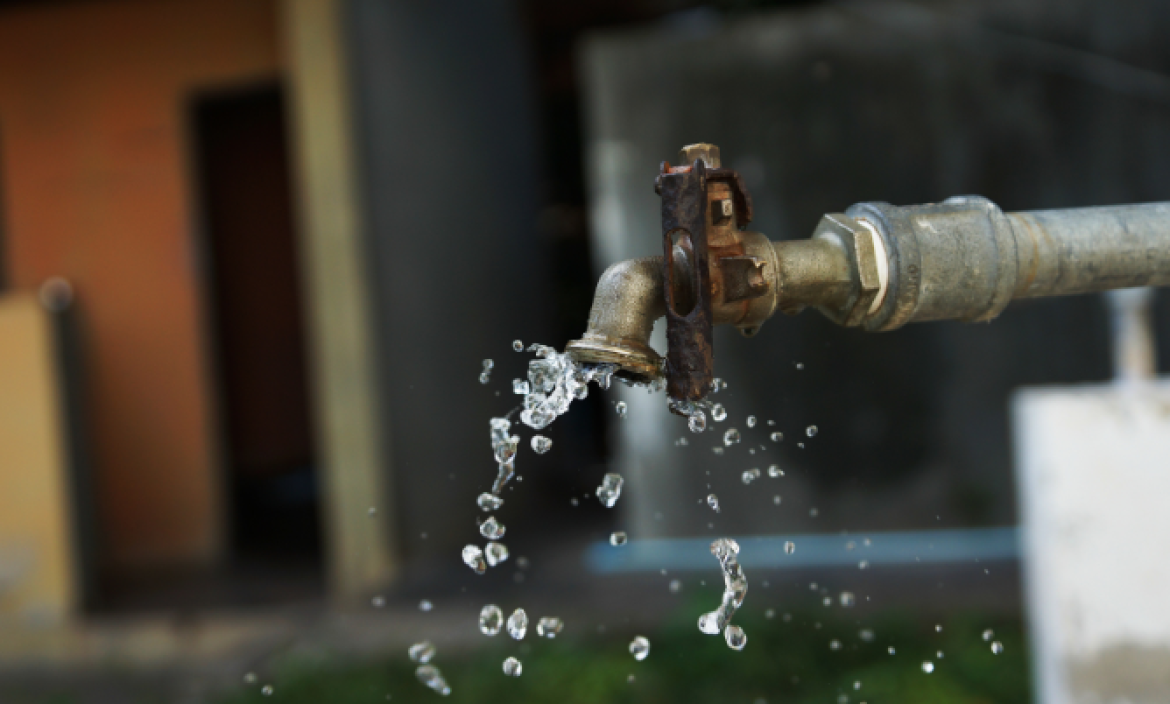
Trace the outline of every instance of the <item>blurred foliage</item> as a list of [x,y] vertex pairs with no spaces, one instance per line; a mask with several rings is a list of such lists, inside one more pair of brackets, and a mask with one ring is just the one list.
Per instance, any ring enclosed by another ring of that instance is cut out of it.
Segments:
[[[356,704],[388,701],[438,702],[595,704],[601,702],[684,704],[692,702],[794,703],[1003,704],[1024,703],[1030,699],[1026,649],[1018,619],[969,613],[945,618],[941,632],[917,615],[886,614],[877,618],[851,619],[852,610],[794,612],[788,622],[780,612],[773,618],[737,619],[750,636],[745,651],[731,651],[720,637],[705,637],[698,632],[691,616],[701,610],[697,605],[662,627],[646,633],[652,642],[649,658],[637,663],[626,649],[635,632],[611,627],[605,633],[573,636],[571,622],[557,641],[537,640],[531,630],[523,645],[499,635],[471,653],[439,653],[435,660],[454,691],[446,699],[426,689],[413,676],[414,665],[403,654],[383,662],[350,663],[330,662],[285,662],[271,677],[224,697],[222,703]],[[513,679],[502,674],[501,663],[510,654],[523,661],[523,676]],[[981,633],[990,627],[1005,649],[995,656]],[[259,686],[271,681],[275,694],[263,697]],[[936,664],[932,675],[922,670],[924,660]],[[862,638],[862,628],[874,631],[873,640]],[[835,639],[842,645],[834,651],[829,644]]]

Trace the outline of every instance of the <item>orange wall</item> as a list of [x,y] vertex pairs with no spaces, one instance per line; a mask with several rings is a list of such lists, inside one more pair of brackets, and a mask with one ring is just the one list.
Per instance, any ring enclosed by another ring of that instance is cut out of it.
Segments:
[[16,290],[33,290],[47,277],[61,275],[75,283],[84,328],[89,426],[106,564],[132,566],[214,561],[223,546],[222,506],[204,317],[203,283],[199,268],[185,102],[197,90],[273,77],[280,71],[274,0],[115,0],[65,3],[0,11],[0,159],[6,257],[9,281]]

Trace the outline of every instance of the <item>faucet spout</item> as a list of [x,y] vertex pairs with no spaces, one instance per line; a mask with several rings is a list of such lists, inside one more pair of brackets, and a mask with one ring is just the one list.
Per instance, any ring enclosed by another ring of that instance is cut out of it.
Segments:
[[655,321],[666,314],[663,287],[662,257],[647,257],[615,263],[604,272],[597,285],[586,332],[581,339],[568,343],[565,350],[579,363],[606,363],[618,365],[617,375],[632,381],[648,383],[661,376],[662,357],[648,344]]

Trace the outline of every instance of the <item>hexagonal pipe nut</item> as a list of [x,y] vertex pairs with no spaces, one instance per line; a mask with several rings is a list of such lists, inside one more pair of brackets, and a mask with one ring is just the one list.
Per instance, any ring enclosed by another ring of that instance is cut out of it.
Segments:
[[842,246],[847,255],[857,286],[856,295],[852,296],[845,310],[838,312],[841,319],[837,322],[846,326],[856,326],[861,325],[881,287],[877,260],[871,233],[856,220],[840,213],[833,213],[824,215],[814,231],[813,237],[836,239]]

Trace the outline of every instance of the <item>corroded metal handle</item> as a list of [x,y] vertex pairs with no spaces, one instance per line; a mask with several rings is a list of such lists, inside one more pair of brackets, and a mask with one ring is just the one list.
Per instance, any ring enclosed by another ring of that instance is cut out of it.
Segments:
[[[666,311],[668,349],[666,360],[667,393],[672,400],[693,401],[702,399],[709,391],[713,377],[713,331],[707,233],[707,169],[702,159],[696,159],[691,168],[673,169],[665,161],[662,165],[658,186],[662,200],[663,276]],[[673,251],[676,245],[686,251],[690,260],[690,282],[676,280]],[[683,291],[689,292],[686,297],[679,294]]]

